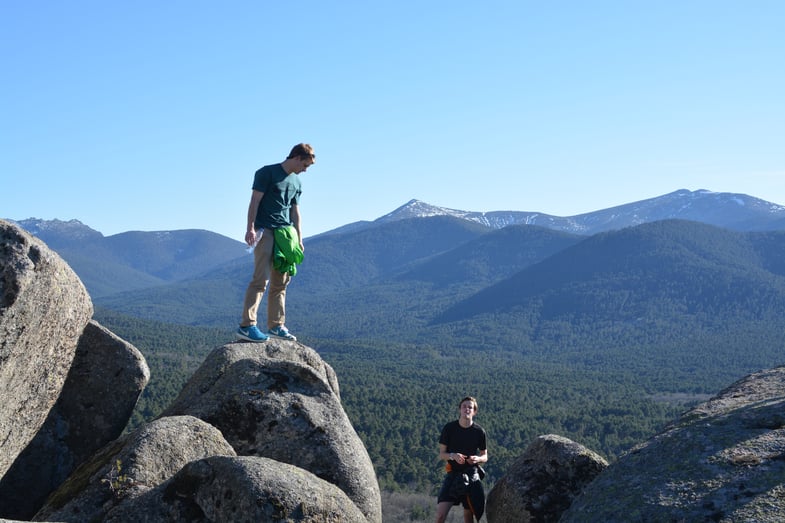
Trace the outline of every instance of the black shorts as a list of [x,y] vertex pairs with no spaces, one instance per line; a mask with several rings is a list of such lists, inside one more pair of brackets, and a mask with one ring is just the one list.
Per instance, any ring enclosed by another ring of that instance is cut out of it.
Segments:
[[456,496],[450,491],[454,491],[453,483],[456,479],[454,474],[447,474],[444,480],[437,499],[437,503],[450,502],[454,505],[462,504],[464,509],[470,510],[467,494]]

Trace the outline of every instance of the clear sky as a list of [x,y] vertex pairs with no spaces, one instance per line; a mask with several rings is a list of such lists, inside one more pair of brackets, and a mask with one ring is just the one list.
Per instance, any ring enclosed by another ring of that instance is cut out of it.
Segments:
[[303,175],[302,215],[305,237],[358,220],[374,220],[414,198],[436,205],[471,211],[518,210],[569,216],[662,195],[682,188],[742,193],[785,205],[785,4],[782,0],[534,1],[231,1],[170,0],[112,1],[0,0],[0,218],[77,219],[106,235],[132,230],[208,229],[242,241],[253,174],[262,165],[280,162],[296,142],[314,145],[318,162]]

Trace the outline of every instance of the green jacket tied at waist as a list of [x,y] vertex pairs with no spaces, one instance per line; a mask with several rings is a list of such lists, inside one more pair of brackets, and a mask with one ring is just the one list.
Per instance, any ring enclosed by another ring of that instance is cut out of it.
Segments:
[[288,273],[292,276],[296,275],[297,270],[296,265],[302,263],[304,256],[303,250],[300,248],[298,235],[296,229],[291,225],[286,227],[274,229],[274,240],[273,267],[278,271],[282,273]]

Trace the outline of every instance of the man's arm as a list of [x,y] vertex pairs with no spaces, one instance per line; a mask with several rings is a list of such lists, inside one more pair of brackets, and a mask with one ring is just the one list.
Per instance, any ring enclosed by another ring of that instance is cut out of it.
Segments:
[[447,450],[447,446],[444,444],[439,443],[439,459],[445,460],[449,460],[452,459],[452,454],[448,453]]
[[293,226],[298,234],[299,244],[300,249],[304,252],[304,247],[302,234],[301,229],[301,219],[298,205],[294,204],[290,206],[290,218]]
[[254,223],[258,209],[264,193],[256,190],[252,190],[252,196],[249,205],[247,217],[247,225],[245,237],[245,241],[249,246],[253,246],[256,240],[256,233]]

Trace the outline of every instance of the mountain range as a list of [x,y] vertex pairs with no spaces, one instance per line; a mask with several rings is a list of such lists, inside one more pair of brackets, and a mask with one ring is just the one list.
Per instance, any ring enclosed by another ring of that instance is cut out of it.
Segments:
[[769,202],[743,194],[714,192],[706,190],[691,191],[682,189],[665,195],[597,211],[568,217],[562,217],[536,212],[512,211],[472,212],[433,206],[415,199],[372,222],[356,222],[326,233],[349,232],[383,223],[409,218],[419,218],[431,216],[451,216],[475,222],[493,229],[522,224],[533,225],[575,234],[588,235],[665,219],[681,219],[705,223],[737,230],[773,230],[785,228],[785,206]]
[[[130,231],[107,237],[77,220],[42,220],[31,218],[17,222],[20,226],[40,238],[61,255],[80,276],[94,298],[108,296],[122,292],[155,287],[189,279],[207,272],[247,265],[246,246],[242,243],[212,232],[203,230],[187,230],[150,232]],[[413,200],[376,220],[355,222],[306,239],[306,244],[316,244],[329,250],[324,238],[329,236],[333,238],[377,229],[387,224],[409,219],[441,216],[451,217],[477,226],[470,229],[479,234],[513,225],[529,225],[579,236],[586,236],[666,219],[683,219],[740,231],[785,230],[785,207],[743,194],[680,190],[662,196],[570,217],[560,217],[534,212],[512,211],[474,212],[444,208]],[[429,237],[428,244],[438,241],[451,246],[451,239]],[[402,253],[396,248],[391,248],[392,253]],[[416,259],[421,256],[417,253],[409,258]],[[446,271],[456,270],[448,264]]]
[[16,223],[32,234],[38,237],[65,259],[80,277],[93,298],[130,290],[153,287],[196,276],[205,271],[242,256],[245,252],[244,244],[213,232],[198,230],[161,231],[153,232],[130,231],[106,237],[78,220],[43,220],[31,218]]

